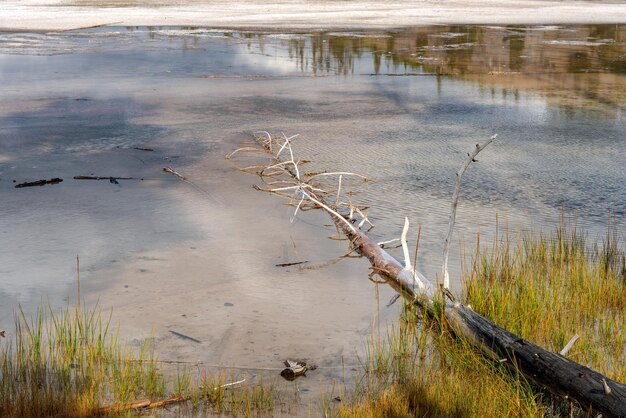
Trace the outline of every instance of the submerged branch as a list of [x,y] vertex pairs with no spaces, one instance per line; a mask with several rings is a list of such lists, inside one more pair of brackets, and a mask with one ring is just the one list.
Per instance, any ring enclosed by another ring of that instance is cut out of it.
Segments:
[[[113,405],[99,408],[95,411],[95,415],[106,415],[114,413],[119,413],[133,410],[137,411],[162,408],[168,405],[186,402],[192,399],[192,395],[188,395],[186,396],[174,396],[163,400],[151,402],[149,399],[145,399],[123,404]],[[242,379],[237,381],[231,382],[217,386],[212,389],[215,391],[232,387],[244,383],[247,379]]]

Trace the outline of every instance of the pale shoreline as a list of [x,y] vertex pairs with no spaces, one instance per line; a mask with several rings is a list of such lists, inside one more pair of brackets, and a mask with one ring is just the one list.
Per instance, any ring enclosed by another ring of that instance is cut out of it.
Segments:
[[397,28],[412,26],[451,24],[512,25],[517,24],[540,25],[565,24],[613,24],[626,23],[626,2],[590,1],[562,1],[528,0],[524,1],[506,0],[457,0],[436,2],[427,0],[382,2],[372,1],[330,1],[280,0],[266,3],[258,0],[229,0],[213,1],[165,0],[159,1],[141,0],[10,0],[2,3],[0,15],[0,31],[47,31],[68,30],[110,25],[119,26],[198,26],[247,30],[303,31]]

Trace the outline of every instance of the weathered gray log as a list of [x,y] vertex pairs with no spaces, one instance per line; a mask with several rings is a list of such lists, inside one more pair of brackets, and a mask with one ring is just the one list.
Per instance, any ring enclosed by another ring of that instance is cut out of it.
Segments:
[[579,406],[590,412],[599,412],[605,417],[626,418],[626,385],[615,381],[589,368],[570,360],[559,354],[548,351],[498,326],[462,304],[443,299],[442,294],[437,287],[417,271],[408,269],[352,223],[350,218],[339,213],[322,196],[314,194],[311,185],[301,182],[288,137],[281,149],[287,146],[291,155],[291,161],[280,162],[279,155],[273,155],[270,136],[269,141],[263,144],[289,175],[294,179],[301,194],[328,213],[339,231],[349,239],[353,250],[368,258],[375,272],[387,279],[387,283],[412,303],[416,303],[434,314],[435,302],[445,300],[444,314],[451,329],[455,334],[471,342],[478,347],[489,357],[506,363],[518,370],[534,383],[556,395],[577,402]]
[[[461,303],[447,302],[444,309],[445,316],[453,332],[477,345],[485,353],[492,358],[500,360],[504,359],[536,384],[559,396],[575,401],[585,410],[602,413],[606,417],[626,417],[626,385],[615,381],[591,369],[534,344],[498,326]],[[434,300],[438,297],[436,287],[420,274],[419,279],[426,285],[421,290],[409,270],[360,230],[354,232],[332,214],[331,215],[338,229],[349,238],[354,249],[369,259],[375,271],[387,280],[392,287],[412,302],[416,302],[427,309],[432,309]],[[605,384],[610,388],[610,393],[606,393]]]

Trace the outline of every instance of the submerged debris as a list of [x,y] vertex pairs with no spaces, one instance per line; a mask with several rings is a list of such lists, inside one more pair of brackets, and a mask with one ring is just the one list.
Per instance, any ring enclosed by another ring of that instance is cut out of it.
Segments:
[[78,180],[108,180],[113,183],[114,181],[121,180],[133,180],[137,178],[131,177],[126,177],[104,176],[74,176],[73,179]]
[[121,184],[117,181],[119,180],[135,180],[137,179],[133,177],[129,177],[97,176],[74,176],[73,178],[76,180],[108,180],[112,184]]
[[297,265],[304,264],[308,263],[310,261],[300,261],[298,262],[293,262],[276,264],[275,266],[278,267],[286,267],[293,266]]
[[163,168],[163,171],[171,174],[181,179],[182,180],[187,180],[187,178],[181,174],[179,173],[170,166],[167,166]]
[[59,178],[53,178],[49,180],[44,179],[32,182],[26,182],[15,185],[15,188],[21,188],[38,186],[42,186],[50,184],[57,184],[63,181],[63,179]]
[[314,370],[318,367],[315,365],[307,366],[306,362],[287,360],[283,363],[288,367],[281,371],[280,375],[288,381],[292,381],[296,379],[296,377],[302,376],[306,376],[306,372],[309,370]]
[[172,330],[169,330],[169,332],[178,337],[183,339],[191,341],[197,343],[203,343],[199,340],[194,338],[180,333]]

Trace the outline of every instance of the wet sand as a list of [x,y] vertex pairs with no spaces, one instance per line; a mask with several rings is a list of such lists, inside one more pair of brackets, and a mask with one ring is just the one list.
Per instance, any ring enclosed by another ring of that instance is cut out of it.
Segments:
[[283,31],[294,30],[365,29],[441,24],[559,24],[626,23],[626,4],[622,1],[563,1],[471,0],[436,2],[426,0],[382,2],[378,1],[292,1],[286,0],[269,2],[250,0],[233,1],[137,0],[9,0],[3,2],[0,17],[0,30],[66,30],[101,25],[157,25],[202,26]]
[[[335,259],[345,252],[345,244],[327,239],[334,231],[321,226],[328,222],[321,214],[312,214],[303,222],[289,223],[293,210],[283,202],[250,189],[255,177],[238,173],[222,156],[232,149],[232,143],[217,148],[215,153],[196,165],[186,167],[184,173],[200,187],[211,191],[212,198],[184,184],[168,195],[180,204],[182,219],[171,219],[173,229],[178,222],[191,222],[203,237],[154,250],[135,252],[124,264],[126,268],[99,271],[83,288],[89,304],[98,303],[106,310],[112,309],[114,321],[119,321],[121,338],[134,346],[152,337],[160,359],[200,363],[200,369],[257,382],[261,374],[266,381],[276,380],[284,359],[301,359],[321,367],[296,383],[305,411],[311,402],[314,408],[320,392],[330,392],[333,384],[351,386],[359,370],[357,355],[363,355],[366,336],[371,333],[370,324],[379,317],[375,290],[367,280],[367,264],[354,260],[323,269],[302,269],[298,266],[278,268],[275,264],[308,261],[310,265]],[[395,318],[396,308],[383,308],[393,292],[381,288],[382,320]],[[281,381],[281,391],[292,392],[294,385]],[[206,177],[206,173],[223,173],[218,179]],[[96,280],[111,274],[112,281]],[[173,332],[193,338],[199,342],[183,338]],[[358,275],[362,281],[351,280]]]

